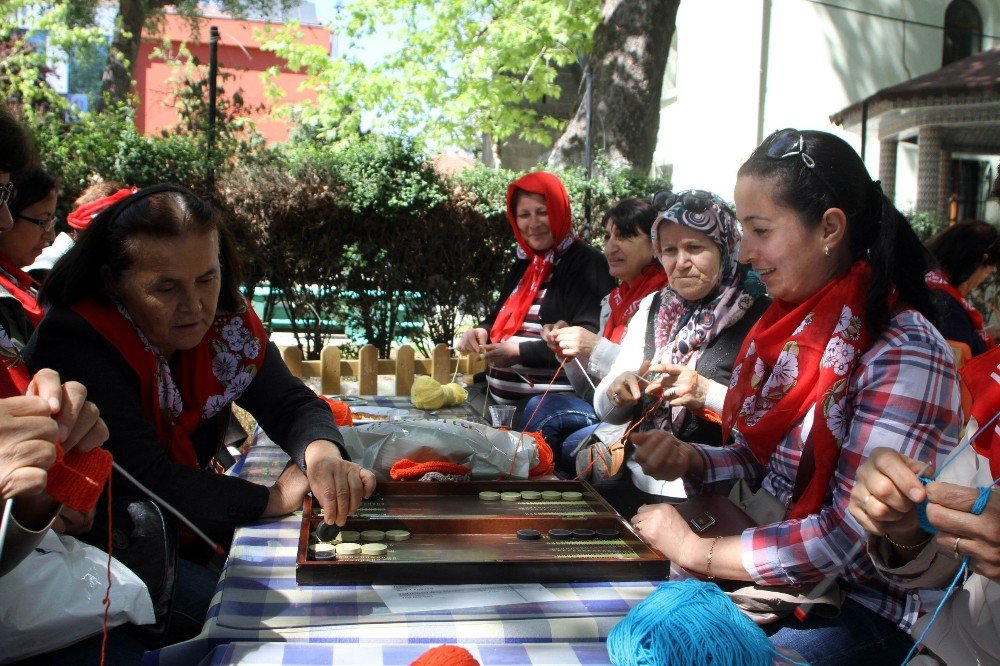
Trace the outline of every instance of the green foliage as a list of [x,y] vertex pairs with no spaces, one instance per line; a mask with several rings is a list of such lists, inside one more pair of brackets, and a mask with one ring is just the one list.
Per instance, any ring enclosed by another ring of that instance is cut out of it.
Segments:
[[931,239],[935,234],[945,228],[948,224],[948,220],[946,216],[939,214],[931,213],[917,212],[907,216],[907,219],[921,241],[925,243]]
[[[425,136],[433,145],[477,146],[484,131],[500,142],[516,133],[527,140],[550,145],[550,130],[559,128],[560,122],[524,106],[548,96],[557,98],[563,93],[555,83],[558,66],[575,63],[590,50],[599,14],[598,0],[385,0],[375,3],[365,0],[353,0],[344,7],[332,29],[344,39],[343,56],[330,60],[322,48],[302,44],[295,25],[266,35],[263,46],[288,61],[290,67],[308,74],[305,86],[315,94],[308,104],[286,105],[284,112],[325,140],[339,140],[355,134],[362,128],[375,132]],[[375,65],[365,62],[362,40],[377,31],[399,46]]]

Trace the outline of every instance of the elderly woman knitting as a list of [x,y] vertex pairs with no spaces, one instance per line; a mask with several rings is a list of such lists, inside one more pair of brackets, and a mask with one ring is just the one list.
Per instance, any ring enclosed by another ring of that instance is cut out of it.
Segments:
[[[719,445],[723,436],[717,420],[709,412],[721,412],[733,364],[745,336],[770,303],[756,274],[737,261],[742,233],[734,214],[718,196],[700,189],[675,193],[663,192],[654,197],[654,205],[661,210],[651,230],[654,248],[669,283],[642,301],[622,341],[622,350],[595,392],[594,407],[607,423],[626,423],[653,406],[652,394],[669,393],[646,422],[652,427],[672,431],[681,439]],[[613,485],[600,484],[600,491],[625,515],[633,515],[640,504],[684,496],[681,484],[661,481],[646,475],[636,461],[629,457],[623,479]],[[613,447],[623,434],[624,427],[598,426],[596,435]],[[646,386],[636,372],[646,359],[653,361],[649,371],[655,378]],[[594,429],[585,429],[566,440],[568,450]]]
[[793,590],[834,577],[847,597],[834,618],[780,619],[763,627],[777,647],[794,649],[811,664],[841,664],[860,659],[868,663],[899,663],[913,643],[906,631],[925,609],[902,587],[879,576],[867,556],[853,547],[865,534],[847,512],[859,465],[880,445],[917,460],[936,461],[956,445],[960,423],[960,399],[951,351],[929,320],[935,313],[924,279],[928,258],[913,230],[870,178],[860,158],[846,142],[828,133],[787,129],[770,135],[740,169],[734,199],[745,230],[739,258],[751,264],[775,300],[747,337],[737,359],[722,413],[728,444],[719,448],[684,442],[661,430],[634,436],[635,457],[645,472],[659,479],[683,479],[692,492],[715,493],[742,479],[754,490],[770,494],[776,519],[729,536],[701,537],[670,504],[644,505],[632,520],[641,534],[680,567],[709,577],[755,582],[759,587],[792,586]]

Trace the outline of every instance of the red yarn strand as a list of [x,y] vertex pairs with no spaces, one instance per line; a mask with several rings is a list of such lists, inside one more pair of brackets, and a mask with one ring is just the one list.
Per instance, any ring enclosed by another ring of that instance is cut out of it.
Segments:
[[102,623],[101,666],[104,666],[106,657],[106,650],[109,636],[108,633],[108,623],[110,607],[110,596],[112,576],[111,568],[112,562],[113,537],[112,520],[112,499],[111,474],[108,474],[106,482],[108,494],[107,500],[108,538],[108,551],[107,569],[108,581],[105,595],[102,602],[104,606],[104,613]]
[[[546,388],[538,402],[535,409],[529,418],[525,423],[530,423],[540,408],[545,398],[550,391],[556,379],[569,359],[569,357],[563,357],[563,359]],[[511,466],[506,477],[510,477],[515,467],[518,453],[521,448],[523,440],[523,432],[515,448],[512,458]]]

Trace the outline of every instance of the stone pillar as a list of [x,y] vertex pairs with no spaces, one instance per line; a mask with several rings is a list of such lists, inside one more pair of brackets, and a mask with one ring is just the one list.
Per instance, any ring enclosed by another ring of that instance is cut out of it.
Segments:
[[940,154],[938,184],[939,200],[938,207],[938,211],[945,219],[949,219],[950,209],[950,197],[952,193],[951,184],[951,153],[947,151],[942,150]]
[[879,174],[883,191],[888,199],[894,202],[895,198],[895,189],[897,162],[898,141],[894,139],[880,140]]
[[917,211],[932,214],[939,212],[941,206],[940,199],[941,148],[942,134],[941,128],[937,126],[921,126],[918,131],[918,160]]

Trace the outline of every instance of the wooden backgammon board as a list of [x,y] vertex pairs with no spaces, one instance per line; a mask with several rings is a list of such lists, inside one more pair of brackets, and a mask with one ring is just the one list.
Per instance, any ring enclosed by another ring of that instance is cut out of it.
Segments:
[[643,542],[631,526],[585,482],[556,480],[437,483],[404,481],[379,483],[376,493],[349,520],[334,541],[321,543],[314,532],[321,521],[319,505],[306,497],[296,559],[296,581],[303,585],[517,583],[540,583],[641,580],[665,580],[670,572],[666,557]]

